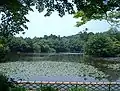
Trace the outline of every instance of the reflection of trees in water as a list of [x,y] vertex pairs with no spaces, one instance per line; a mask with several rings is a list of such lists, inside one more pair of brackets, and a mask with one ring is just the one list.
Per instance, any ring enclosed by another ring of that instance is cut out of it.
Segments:
[[50,61],[65,62],[79,62],[83,60],[83,58],[82,54],[63,54],[59,53],[55,54],[49,53],[50,54],[46,53],[42,53],[44,54],[36,53],[38,54],[22,54],[12,55],[9,57],[13,60],[17,60],[16,59],[19,61],[23,61],[21,60],[28,61]]
[[[79,54],[58,54],[60,53],[56,54],[42,54],[36,53],[38,54],[33,54],[35,55],[31,54],[28,55],[26,54],[27,55],[23,54],[13,55],[9,55],[9,60],[14,61],[50,61],[65,62],[75,62],[84,63],[85,65],[92,66],[95,68],[97,68],[98,72],[101,71],[106,75],[105,80],[106,79],[110,81],[115,81],[119,79],[120,75],[120,68],[118,69],[114,69],[116,68],[112,67],[113,63],[114,65],[118,65],[116,64],[120,65],[120,63],[116,62],[101,60],[103,59],[98,59],[87,57],[83,57],[83,55]],[[101,80],[104,79],[104,78],[100,77],[102,76],[98,77],[99,76],[95,77],[97,80]],[[94,76],[94,74],[89,74],[88,72],[88,75],[90,75]],[[109,67],[110,65],[111,67],[111,68]]]
[[77,54],[79,55],[73,55],[71,54],[67,55],[63,55],[59,54],[61,55],[55,55],[49,56],[49,59],[47,60],[54,61],[69,62],[79,62],[81,59],[82,61],[82,59],[81,55]]
[[[113,64],[116,65],[120,65],[120,63],[119,62],[109,61],[105,61],[107,60],[93,58],[91,57],[92,58],[88,57],[84,57],[84,60],[85,64],[94,66],[94,67],[98,69],[98,71],[102,71],[106,76],[105,78],[109,81],[115,81],[119,80],[120,76],[120,68],[118,69],[117,69],[112,66]],[[101,79],[103,78],[99,78],[97,79]],[[113,67],[108,67],[111,66]]]

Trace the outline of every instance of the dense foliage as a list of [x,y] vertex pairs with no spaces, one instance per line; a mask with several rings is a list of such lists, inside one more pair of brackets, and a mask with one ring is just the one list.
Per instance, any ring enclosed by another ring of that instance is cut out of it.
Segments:
[[17,87],[10,88],[10,91],[26,91],[28,90],[24,87],[19,87],[15,86]]
[[9,88],[13,86],[13,84],[9,82],[8,83],[8,78],[4,75],[0,73],[0,91],[10,91],[10,89]]
[[[72,1],[68,0],[5,0],[0,2],[0,15],[1,20],[0,25],[0,35],[7,37],[8,37],[9,34],[11,34],[13,35],[20,32],[20,31],[24,31],[24,29],[27,29],[26,22],[30,22],[29,21],[26,17],[29,11],[33,11],[32,6],[35,6],[36,8],[39,12],[44,12],[42,11],[46,10],[46,12],[45,16],[49,16],[53,13],[51,12],[57,11],[60,17],[64,16],[66,12],[70,14],[75,14],[75,16],[73,17],[77,18],[81,17],[80,20],[80,22],[77,22],[77,26],[79,26],[86,23],[86,22],[91,20],[94,19],[104,19],[108,21],[109,22],[111,22],[116,25],[119,26],[120,12],[120,0],[70,0]],[[77,7],[77,11],[76,9]]]
[[9,48],[7,44],[7,39],[3,37],[0,37],[0,62],[3,62],[7,53],[9,52]]
[[101,33],[95,33],[84,31],[80,32],[77,34],[76,35],[60,37],[61,36],[52,35],[52,34],[48,36],[46,35],[43,36],[45,37],[36,37],[32,38],[28,37],[26,38],[20,37],[10,36],[6,39],[7,38],[2,38],[0,41],[0,49],[1,47],[0,54],[0,62],[5,56],[5,54],[11,52],[16,53],[20,52],[27,53],[57,53],[64,52],[81,53],[85,53],[87,55],[91,55],[99,57],[118,56],[120,56],[120,31],[119,31],[115,28],[111,28],[111,29],[105,32]]
[[42,39],[42,37],[34,37],[33,39],[29,38],[16,37],[12,37],[11,39],[12,40],[8,42],[8,45],[11,52],[28,52],[43,53],[49,53],[53,52],[51,53],[55,52],[53,53],[57,52],[55,53],[64,52],[83,52],[83,51],[84,38],[81,37],[80,39],[80,35],[84,34],[82,32],[81,34],[73,35],[74,36],[62,37],[50,34],[52,35],[49,36],[45,35]]
[[28,91],[23,87],[17,87],[13,85],[15,84],[14,81],[10,80],[9,79],[9,78],[3,74],[0,73],[0,91]]
[[104,35],[100,34],[96,34],[96,35],[90,37],[87,43],[86,42],[85,50],[86,54],[88,54],[96,56],[114,56],[112,55],[113,51],[112,48],[113,50],[113,44],[114,44],[112,40],[110,39],[111,38]]
[[108,31],[103,33],[97,33],[93,36],[90,37],[86,43],[84,50],[85,48],[85,54],[93,55],[95,56],[99,56],[100,58],[100,56],[104,57],[113,56],[111,57],[115,56],[119,56],[120,54],[120,42],[119,40],[120,32],[115,29],[116,28],[112,28]]
[[[96,19],[101,20],[107,20],[108,23],[113,26],[116,25],[114,26],[119,26],[120,24],[120,20],[119,22],[120,16],[120,1],[118,0],[81,0],[81,2],[79,0],[75,0],[77,3],[77,8],[78,10],[74,17],[77,18],[81,17],[79,22],[77,22],[76,26],[80,26],[93,19],[94,20],[98,20]],[[82,1],[84,3],[81,3]]]
[[[24,33],[24,30],[29,28],[26,25],[27,21],[28,23],[29,21],[26,17],[29,11],[33,11],[32,6],[35,6],[36,8],[39,12],[44,12],[42,11],[46,10],[46,12],[45,16],[49,16],[53,13],[51,12],[57,11],[60,17],[65,16],[66,12],[70,14],[74,14],[74,18],[80,18],[80,22],[79,23],[78,21],[76,26],[80,26],[93,19],[97,19],[101,20],[104,19],[106,20],[113,25],[115,25],[119,27],[120,21],[119,23],[120,15],[120,0],[72,0],[73,1],[65,0],[5,0],[0,2],[0,20],[1,18],[0,25],[0,61],[4,58],[6,53],[10,51],[13,52],[62,52],[81,52],[85,51],[86,54],[90,54],[98,56],[103,56],[105,52],[107,57],[108,56],[119,54],[119,39],[120,41],[119,35],[119,31],[118,33],[114,35],[107,33],[105,35],[110,37],[105,39],[107,40],[101,39],[102,40],[107,41],[108,45],[106,46],[106,43],[104,47],[107,47],[111,44],[108,42],[113,42],[112,48],[115,50],[110,53],[111,54],[106,54],[109,50],[105,48],[105,50],[104,51],[99,49],[99,50],[104,53],[100,54],[96,54],[96,51],[91,53],[90,49],[86,50],[90,47],[90,43],[95,42],[93,41],[95,40],[91,41],[92,38],[88,40],[89,36],[93,35],[93,33],[81,32],[75,36],[63,37],[52,35],[48,36],[44,36],[44,38],[36,38],[36,37],[32,39],[31,38],[27,38],[23,39],[22,37],[18,37],[18,38],[12,36],[21,31]],[[84,44],[87,42],[85,49],[84,48]],[[97,37],[92,37],[95,38],[97,41]]]

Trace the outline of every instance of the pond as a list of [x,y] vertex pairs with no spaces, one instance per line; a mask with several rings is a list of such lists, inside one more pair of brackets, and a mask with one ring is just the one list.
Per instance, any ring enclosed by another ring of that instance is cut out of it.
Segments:
[[43,54],[33,53],[35,54],[29,53],[30,54],[25,53],[27,54],[10,55],[10,56],[8,60],[10,61],[5,63],[0,63],[0,72],[2,72],[8,76],[14,78],[16,79],[14,80],[18,80],[37,81],[84,81],[96,81],[94,82],[101,81],[115,81],[119,82],[120,80],[120,63],[117,61],[102,60],[95,59],[88,57],[82,55],[84,54],[75,53],[70,54],[72,53],[65,54],[67,53],[48,54]]

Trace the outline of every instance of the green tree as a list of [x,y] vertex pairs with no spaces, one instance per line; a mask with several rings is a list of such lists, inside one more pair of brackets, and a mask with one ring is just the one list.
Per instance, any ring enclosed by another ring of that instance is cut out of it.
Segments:
[[111,38],[101,33],[95,35],[90,37],[87,42],[85,46],[84,53],[85,51],[85,54],[96,56],[100,57],[101,56],[105,57],[103,56],[107,57],[105,56],[115,56],[114,53],[113,46],[114,46],[113,42]]
[[76,25],[78,27],[93,19],[94,20],[98,20],[96,19],[101,20],[107,20],[107,21],[110,25],[119,26],[120,24],[120,20],[119,22],[120,16],[120,1],[118,0],[82,0],[78,1],[80,0],[75,0],[76,2],[76,6],[78,11],[75,13],[74,18],[80,18],[80,22],[79,20]]
[[42,52],[41,51],[41,45],[37,42],[35,43],[33,43],[33,52],[38,53]]
[[105,34],[113,39],[113,40],[116,39],[119,41],[120,41],[120,32],[116,27],[112,27],[107,31],[103,33]]
[[33,49],[33,40],[30,38],[28,37],[24,39],[28,45],[27,49],[25,50],[28,52],[34,52]]
[[[81,21],[77,23],[77,26],[81,25],[92,19],[106,19],[109,23],[109,21],[114,23],[115,24],[119,25],[120,13],[120,0],[71,0],[73,1],[65,0],[5,0],[1,2],[0,3],[0,14],[2,15],[1,20],[0,27],[0,31],[3,36],[7,36],[10,34],[15,34],[20,32],[18,31],[24,31],[24,29],[27,29],[26,22],[29,22],[25,15],[27,15],[29,11],[33,11],[31,7],[31,6],[35,6],[38,10],[39,12],[43,12],[43,10],[46,10],[48,12],[44,15],[46,16],[50,16],[54,11],[58,11],[59,16],[64,16],[67,11],[70,15],[71,14],[75,13],[75,17],[77,18],[81,17]],[[75,5],[77,9],[77,10],[74,9]],[[75,12],[76,10],[76,14]]]
[[117,40],[113,42],[113,48],[112,49],[113,55],[118,56],[120,56],[120,41],[117,41]]
[[25,40],[21,37],[13,37],[9,43],[8,44],[11,51],[12,52],[25,52],[29,46]]
[[4,75],[0,73],[0,91],[9,91],[10,83],[8,82],[8,78]]
[[7,42],[6,38],[2,37],[0,37],[0,62],[6,61],[5,60],[6,54],[10,51],[9,48],[8,44],[7,46]]
[[44,44],[43,46],[42,44],[41,51],[41,52],[48,53],[50,52],[50,48],[48,44]]

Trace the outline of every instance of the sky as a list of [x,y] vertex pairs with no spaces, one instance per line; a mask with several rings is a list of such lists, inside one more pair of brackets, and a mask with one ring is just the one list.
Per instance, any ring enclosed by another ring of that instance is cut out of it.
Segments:
[[75,27],[76,22],[80,20],[78,19],[73,18],[73,15],[69,15],[67,14],[63,17],[58,16],[58,13],[57,12],[53,12],[51,16],[47,17],[44,17],[45,12],[40,13],[36,10],[34,8],[34,12],[28,12],[30,13],[26,16],[30,21],[28,24],[27,22],[28,30],[25,30],[25,34],[19,34],[15,36],[30,37],[32,38],[36,36],[37,37],[43,37],[44,35],[48,35],[53,34],[58,36],[59,34],[62,38],[62,36],[68,36],[76,34],[81,31],[85,29],[86,28],[88,28],[88,32],[95,32],[93,33],[107,31],[110,27],[110,26],[105,20],[103,21],[93,21],[93,20],[79,27]]

